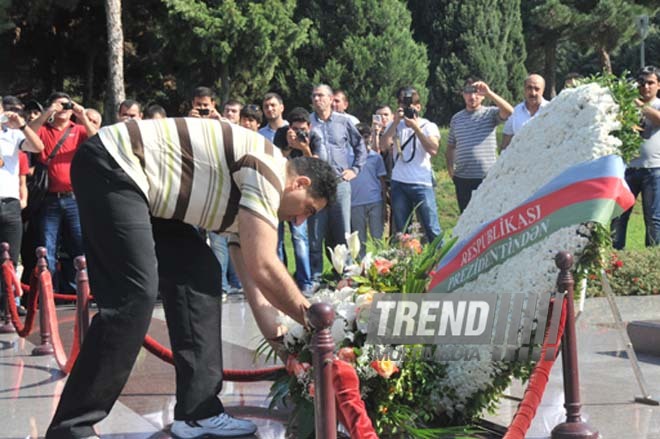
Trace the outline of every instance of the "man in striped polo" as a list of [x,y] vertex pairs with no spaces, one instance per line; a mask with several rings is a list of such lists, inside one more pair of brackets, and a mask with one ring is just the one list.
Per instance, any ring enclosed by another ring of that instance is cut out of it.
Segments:
[[129,121],[104,128],[81,146],[72,163],[71,176],[79,207],[92,290],[100,312],[94,317],[47,434],[47,439],[95,437],[93,425],[107,416],[127,380],[146,334],[158,289],[163,300],[176,370],[176,401],[172,434],[183,439],[204,436],[231,437],[255,433],[255,424],[228,416],[217,396],[222,386],[221,307],[220,267],[210,248],[197,232],[197,227],[229,234],[236,266],[258,323],[267,339],[279,336],[274,309],[280,310],[302,323],[309,304],[276,256],[277,226],[280,219],[298,223],[325,207],[337,191],[335,173],[327,163],[308,157],[288,161],[261,135],[224,121],[194,118]]
[[[504,99],[491,90],[485,82],[469,78],[464,82],[463,96],[466,107],[451,118],[446,157],[447,169],[454,182],[459,209],[462,214],[471,199],[472,192],[477,189],[485,177],[488,170],[495,163],[497,146],[496,135],[496,126],[506,121],[513,111],[512,106]],[[484,98],[490,99],[496,105],[487,107],[482,105]]]

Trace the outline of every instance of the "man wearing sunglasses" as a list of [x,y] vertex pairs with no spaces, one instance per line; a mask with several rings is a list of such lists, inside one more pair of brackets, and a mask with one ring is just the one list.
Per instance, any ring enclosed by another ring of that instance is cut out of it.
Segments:
[[[640,110],[641,118],[640,125],[643,142],[640,148],[640,155],[630,162],[625,174],[626,181],[636,198],[641,192],[644,220],[646,229],[645,242],[646,247],[660,245],[660,100],[657,95],[660,88],[660,70],[653,66],[647,66],[640,71],[637,79],[640,96],[635,102]],[[625,248],[627,225],[632,209],[631,208],[614,221],[613,226],[615,233],[613,245],[617,250]]]

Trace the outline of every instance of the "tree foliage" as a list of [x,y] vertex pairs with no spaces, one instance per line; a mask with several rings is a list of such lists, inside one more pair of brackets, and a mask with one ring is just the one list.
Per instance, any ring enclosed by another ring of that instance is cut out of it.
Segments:
[[446,123],[456,111],[465,106],[459,92],[466,77],[471,76],[480,77],[490,84],[491,88],[511,102],[515,101],[521,96],[522,83],[526,74],[524,63],[526,56],[520,11],[520,0],[478,0],[467,2],[459,0],[452,1],[436,0],[409,0],[409,6],[412,11],[416,38],[428,45],[431,58],[431,75],[430,80],[431,98],[429,104],[429,111],[435,120]]
[[326,83],[335,88],[345,89],[349,95],[351,104],[349,111],[364,120],[369,117],[378,104],[395,104],[395,91],[401,86],[410,85],[416,87],[424,100],[426,96],[426,83],[428,75],[428,62],[425,47],[413,39],[411,28],[411,16],[404,3],[398,0],[354,0],[339,2],[332,0],[314,0],[307,2],[300,2],[297,15],[311,21],[310,42],[298,50],[287,75],[285,91],[297,105],[309,106],[309,96],[313,84]]

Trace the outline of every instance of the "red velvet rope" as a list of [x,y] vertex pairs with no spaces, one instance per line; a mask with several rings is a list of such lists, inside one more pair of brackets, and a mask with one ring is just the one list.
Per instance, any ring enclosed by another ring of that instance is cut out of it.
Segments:
[[54,352],[54,356],[58,365],[63,372],[69,374],[79,353],[80,348],[79,325],[79,319],[75,318],[74,332],[74,336],[70,354],[67,356],[59,334],[59,328],[54,301],[51,275],[48,270],[43,270],[39,275],[39,280],[38,289],[43,301],[42,306],[42,312],[45,312],[49,318],[51,338]]
[[[57,300],[67,301],[74,302],[78,299],[77,298],[76,294],[69,294],[53,292],[53,298]],[[30,286],[25,284],[21,283],[21,286],[24,292],[29,292],[30,290]],[[89,299],[93,301],[93,296],[89,294]]]
[[[565,298],[562,304],[562,310],[556,344],[547,345],[547,339],[549,335],[546,331],[543,347],[541,351],[541,358],[537,363],[530,377],[528,385],[524,393],[523,399],[519,405],[518,409],[503,439],[524,439],[540,404],[546,387],[549,380],[549,375],[552,367],[559,352],[559,348],[564,330],[567,315],[566,308],[567,301]],[[545,353],[548,348],[554,348],[556,353],[555,358],[549,360],[545,360]],[[548,314],[552,313],[550,308]]]
[[[6,260],[2,265],[2,273],[5,289],[5,296],[7,307],[9,311],[11,321],[17,333],[21,337],[27,337],[31,332],[33,328],[38,304],[38,295],[30,293],[28,293],[28,303],[27,314],[25,319],[25,323],[22,323],[15,303],[14,296],[23,296],[23,291],[21,288],[21,284],[16,274],[13,264],[11,260]],[[33,275],[30,282],[37,282]]]
[[[251,370],[237,370],[227,369],[223,371],[223,380],[237,382],[247,382],[268,380],[272,380],[280,372],[284,370],[284,366],[273,367]],[[143,347],[148,351],[167,363],[173,364],[173,356],[172,351],[163,346],[147,334],[144,341]]]

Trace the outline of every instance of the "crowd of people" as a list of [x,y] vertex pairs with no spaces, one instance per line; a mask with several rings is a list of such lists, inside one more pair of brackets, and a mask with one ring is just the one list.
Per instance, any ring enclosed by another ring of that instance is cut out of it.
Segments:
[[[93,425],[108,414],[126,380],[146,332],[157,295],[163,299],[177,373],[177,402],[172,433],[183,438],[219,433],[227,437],[255,432],[255,424],[226,415],[217,395],[222,384],[220,297],[224,294],[245,294],[262,334],[276,346],[282,336],[277,314],[283,312],[304,324],[308,298],[322,283],[324,250],[346,242],[348,233],[357,232],[362,242],[362,257],[367,239],[407,232],[413,219],[419,223],[425,240],[432,243],[441,233],[435,194],[435,175],[432,159],[440,150],[439,126],[424,117],[420,94],[410,86],[396,91],[397,106],[377,105],[368,124],[348,113],[349,93],[321,84],[311,89],[311,112],[301,106],[286,112],[283,97],[269,91],[258,104],[245,104],[233,98],[218,106],[213,89],[198,86],[191,95],[189,113],[170,119],[162,107],[125,99],[116,111],[119,123],[103,127],[100,112],[77,104],[65,92],[52,93],[44,106],[5,95],[0,112],[0,241],[9,241],[16,266],[23,237],[21,263],[29,273],[36,245],[46,246],[49,269],[57,276],[59,256],[87,255],[94,295],[99,307],[48,432],[49,439],[95,436]],[[514,107],[478,78],[467,78],[461,91],[466,107],[451,118],[445,158],[461,213],[497,158],[520,129],[549,103],[543,97],[545,82],[541,76],[532,73],[523,81],[524,100]],[[640,131],[644,139],[639,158],[630,163],[625,178],[635,195],[642,194],[648,246],[660,243],[660,130],[659,69],[648,67],[639,74]],[[20,215],[28,201],[27,180],[37,162],[48,167],[48,193],[29,215]],[[289,227],[295,262],[293,279],[286,271],[285,227]],[[616,248],[624,247],[628,211],[613,225]],[[504,123],[502,143],[498,145],[496,129]]]

